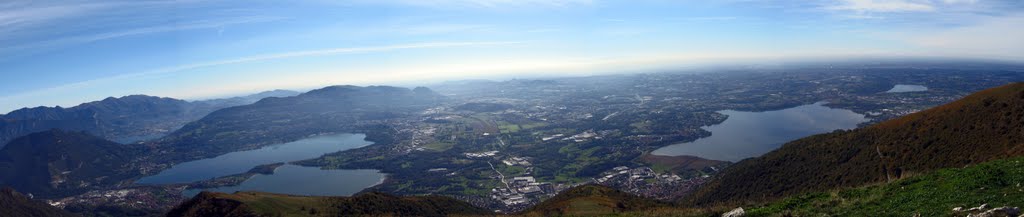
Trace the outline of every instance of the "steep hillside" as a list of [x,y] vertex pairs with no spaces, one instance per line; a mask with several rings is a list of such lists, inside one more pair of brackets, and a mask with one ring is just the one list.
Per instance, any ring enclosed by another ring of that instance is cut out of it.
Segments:
[[207,216],[358,216],[437,216],[460,215],[492,215],[491,212],[451,198],[435,196],[413,196],[401,197],[378,193],[367,193],[356,195],[352,197],[324,197],[296,196],[266,193],[250,192],[240,192],[232,194],[204,192],[169,212],[167,216],[172,217]]
[[95,188],[120,184],[120,180],[136,175],[135,171],[131,170],[128,163],[136,155],[144,151],[139,148],[123,145],[92,136],[81,132],[71,132],[53,129],[48,131],[35,133],[16,139],[0,150],[0,185],[10,186],[22,192],[31,193],[38,197],[47,198],[66,196],[84,192]]
[[24,195],[17,192],[10,188],[4,188],[0,189],[0,216],[21,217],[61,217],[78,216],[41,202],[33,200]]
[[808,192],[825,191],[841,187],[852,187],[895,180],[911,175],[927,172],[942,168],[962,167],[992,160],[1024,155],[1024,83],[1015,83],[978,92],[955,102],[864,128],[850,131],[841,131],[809,137],[788,143],[776,150],[760,157],[743,160],[723,171],[720,176],[697,192],[686,202],[698,205],[755,202]]
[[943,169],[924,175],[917,176],[882,185],[799,195],[765,205],[749,208],[747,213],[751,216],[914,216],[965,216],[967,212],[954,212],[955,207],[960,207],[964,210],[986,204],[990,207],[1020,207],[1024,205],[1024,158],[1013,158],[989,162],[965,168]]
[[417,88],[412,90],[404,88],[381,86],[360,87],[354,86],[331,86],[292,97],[268,98],[253,104],[228,108],[216,111],[198,121],[190,123],[162,140],[160,143],[187,152],[195,152],[199,154],[219,153],[244,148],[253,148],[261,145],[291,141],[319,133],[340,132],[353,132],[370,125],[378,125],[385,120],[404,117],[413,112],[421,112],[439,102],[441,96],[426,88]]

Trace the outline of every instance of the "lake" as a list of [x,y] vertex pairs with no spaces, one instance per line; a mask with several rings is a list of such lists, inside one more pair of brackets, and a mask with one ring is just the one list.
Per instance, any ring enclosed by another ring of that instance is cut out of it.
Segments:
[[804,137],[833,131],[839,129],[851,129],[856,128],[858,124],[869,120],[865,116],[845,109],[834,109],[823,106],[823,102],[780,110],[760,112],[750,112],[727,110],[718,112],[729,116],[723,123],[702,128],[711,132],[711,136],[699,139],[692,142],[675,144],[658,149],[651,153],[656,155],[677,156],[686,155],[715,160],[721,160],[734,162],[751,157],[756,157],[780,147],[784,143]]
[[[188,183],[247,172],[255,166],[281,162],[288,162],[316,158],[326,154],[366,146],[373,143],[365,140],[365,134],[333,134],[313,137],[292,142],[268,146],[253,150],[232,152],[212,158],[193,161],[178,164],[157,174],[140,179],[135,183],[144,184],[165,184]],[[245,190],[292,194],[329,195],[349,195],[379,182],[385,175],[375,170],[322,170],[316,167],[304,167],[293,165],[284,165],[276,169],[273,175],[257,175],[238,186],[213,189],[209,190],[222,191]],[[319,190],[316,192],[310,191],[311,187]]]
[[920,85],[911,85],[897,84],[891,89],[885,92],[888,93],[893,93],[912,92],[927,91],[928,89],[927,87]]

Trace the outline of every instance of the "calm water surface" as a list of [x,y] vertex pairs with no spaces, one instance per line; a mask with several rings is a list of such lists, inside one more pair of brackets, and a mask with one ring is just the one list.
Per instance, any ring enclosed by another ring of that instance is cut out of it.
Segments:
[[[297,141],[264,147],[259,149],[234,152],[211,158],[187,162],[176,165],[155,175],[142,178],[136,183],[145,184],[164,184],[187,183],[246,172],[256,166],[274,163],[295,161],[316,158],[326,154],[365,146],[373,143],[365,140],[365,134],[336,134],[313,137]],[[322,170],[316,167],[304,167],[293,165],[279,166],[273,175],[257,175],[238,186],[208,189],[214,191],[231,192],[239,190],[308,195],[349,195],[380,182],[385,175],[375,170]],[[194,195],[199,190],[189,190],[186,195]]]
[[652,154],[674,156],[687,155],[701,157],[707,159],[730,161],[734,162],[751,157],[756,157],[773,150],[790,141],[812,135],[829,132],[838,129],[849,129],[856,128],[857,124],[868,121],[865,116],[845,109],[836,109],[825,107],[822,102],[782,110],[759,112],[747,112],[727,110],[718,112],[729,116],[723,123],[703,128],[710,131],[713,135],[691,142],[671,145],[655,150]]
[[893,93],[912,92],[927,91],[928,89],[927,87],[920,85],[911,85],[897,84],[891,89],[885,92],[888,93]]

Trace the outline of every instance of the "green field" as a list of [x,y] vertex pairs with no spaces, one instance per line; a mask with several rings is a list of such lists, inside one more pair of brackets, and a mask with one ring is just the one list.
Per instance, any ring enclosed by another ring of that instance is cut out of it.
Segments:
[[511,133],[515,133],[521,130],[520,126],[517,124],[503,124],[498,126],[501,133],[506,133],[504,134]]
[[436,143],[430,143],[423,146],[423,148],[433,151],[442,152],[452,148],[455,145],[451,143],[438,142],[434,142]]

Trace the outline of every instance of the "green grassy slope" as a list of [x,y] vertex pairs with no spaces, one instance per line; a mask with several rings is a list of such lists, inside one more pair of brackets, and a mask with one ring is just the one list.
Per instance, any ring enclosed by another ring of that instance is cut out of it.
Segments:
[[1005,206],[1024,207],[1024,158],[1014,158],[995,161],[960,169],[944,169],[931,173],[904,179],[889,184],[848,189],[836,191],[806,194],[792,197],[748,210],[749,216],[820,216],[824,215],[833,216],[913,216],[918,213],[922,216],[944,216],[953,215],[953,207],[976,207],[983,204],[996,207]]

